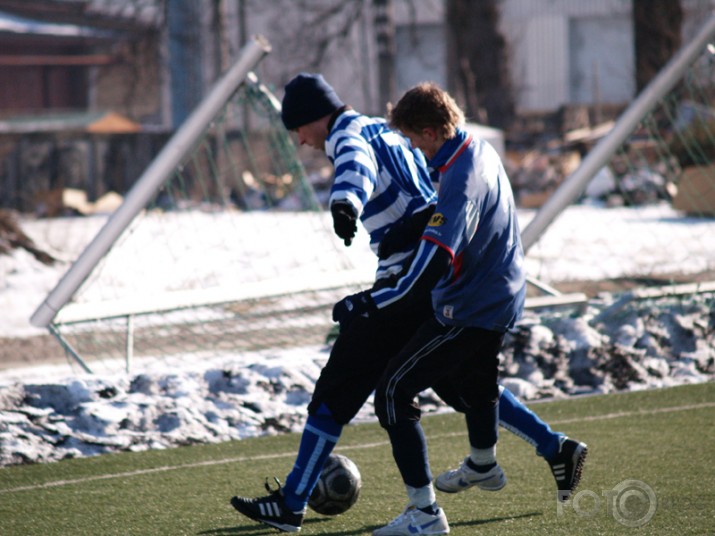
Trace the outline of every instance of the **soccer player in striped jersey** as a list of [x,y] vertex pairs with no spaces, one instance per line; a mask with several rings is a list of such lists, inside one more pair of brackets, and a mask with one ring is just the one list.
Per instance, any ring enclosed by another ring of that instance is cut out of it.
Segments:
[[[420,237],[438,201],[422,152],[411,147],[407,139],[391,129],[384,119],[364,116],[345,105],[321,75],[301,73],[286,85],[282,111],[283,125],[297,134],[299,143],[324,152],[336,170],[329,201],[335,231],[348,247],[356,234],[358,218],[369,234],[371,249],[379,256],[373,292],[393,287],[408,267]],[[365,315],[357,315],[341,328],[328,360],[316,384],[296,460],[283,486],[264,497],[255,498],[233,497],[230,502],[242,514],[287,532],[300,531],[308,499],[325,461],[338,441],[343,427],[354,417],[373,391],[390,358],[396,355],[425,319],[433,316],[428,288],[409,308],[398,315],[384,315],[378,311]],[[535,446],[540,454],[557,449],[564,436],[554,432],[506,389],[500,397],[503,424]],[[506,483],[503,473],[495,474],[489,479],[469,483],[485,490],[499,490]]]

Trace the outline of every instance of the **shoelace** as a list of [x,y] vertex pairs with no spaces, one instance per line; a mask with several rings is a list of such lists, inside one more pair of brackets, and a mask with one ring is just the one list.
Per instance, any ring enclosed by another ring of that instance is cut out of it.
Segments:
[[409,520],[413,519],[417,510],[414,505],[408,505],[403,512],[390,522],[387,526],[393,526],[398,525],[402,523],[404,519],[409,519]]
[[474,471],[467,467],[466,462],[462,461],[457,469],[450,470],[447,474],[449,478],[452,478],[459,475],[463,475],[465,476]]
[[266,477],[264,484],[265,488],[269,494],[270,493],[279,492],[282,488],[281,482],[278,478],[274,476],[273,478],[277,486],[276,490],[270,488],[269,481],[269,477]]

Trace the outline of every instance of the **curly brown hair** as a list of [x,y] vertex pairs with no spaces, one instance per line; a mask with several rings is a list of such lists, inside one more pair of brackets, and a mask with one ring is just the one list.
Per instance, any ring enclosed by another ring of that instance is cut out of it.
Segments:
[[397,130],[403,131],[420,132],[425,128],[433,128],[446,139],[450,139],[455,136],[457,127],[464,122],[464,113],[450,95],[433,82],[423,82],[407,91],[394,106],[388,108],[388,118],[390,126]]

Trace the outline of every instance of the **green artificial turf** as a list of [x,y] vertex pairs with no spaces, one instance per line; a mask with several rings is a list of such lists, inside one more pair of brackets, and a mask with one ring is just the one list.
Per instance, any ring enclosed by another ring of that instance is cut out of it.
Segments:
[[[715,383],[603,396],[594,396],[530,405],[554,428],[589,444],[589,453],[581,484],[569,503],[559,504],[549,467],[526,442],[502,429],[497,455],[509,481],[502,491],[489,493],[474,489],[450,496],[438,492],[438,501],[447,514],[453,535],[586,535],[715,534]],[[4,536],[93,535],[240,535],[277,534],[276,530],[244,519],[228,505],[231,495],[262,496],[265,477],[285,478],[294,460],[300,436],[290,434],[211,445],[192,446],[160,451],[115,454],[40,465],[17,466],[0,469],[0,534]],[[355,460],[363,476],[363,487],[357,504],[342,516],[324,517],[309,511],[300,534],[360,535],[387,523],[403,509],[407,500],[384,432],[377,424],[357,424],[346,427],[337,451]],[[423,418],[434,474],[456,466],[469,451],[462,416],[446,414]]]

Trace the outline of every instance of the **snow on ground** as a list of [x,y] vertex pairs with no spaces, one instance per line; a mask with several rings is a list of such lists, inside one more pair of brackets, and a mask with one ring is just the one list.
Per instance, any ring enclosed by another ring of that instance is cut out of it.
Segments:
[[[130,374],[94,375],[74,372],[67,364],[42,364],[27,369],[7,369],[0,372],[0,465],[49,461],[121,450],[135,451],[219,441],[301,430],[312,387],[329,353],[328,347],[314,346],[176,361],[142,359]],[[614,300],[608,294],[592,301],[577,315],[557,310],[529,314],[508,339],[503,353],[504,385],[525,399],[659,387],[715,380],[715,320],[712,294],[692,297],[630,302],[606,317],[600,316]],[[715,220],[682,218],[665,205],[638,209],[602,209],[584,206],[571,208],[557,220],[544,239],[528,253],[527,266],[531,275],[546,282],[609,278],[656,271],[685,273],[714,268]],[[30,325],[28,318],[68,267],[66,263],[53,267],[43,266],[22,250],[0,258],[0,337],[29,337],[45,332]],[[73,259],[103,222],[96,219],[91,230],[70,219],[51,222],[32,222],[24,228],[39,245],[62,251],[63,259]],[[375,263],[363,235],[349,252],[352,264],[369,276]],[[319,244],[310,245],[311,231],[295,219],[290,224],[304,247],[321,248]],[[426,411],[444,411],[440,403],[427,391],[421,400]],[[367,402],[357,420],[372,420],[371,401]],[[647,232],[658,239],[642,245],[634,238]],[[522,214],[522,228],[533,214]]]

